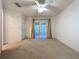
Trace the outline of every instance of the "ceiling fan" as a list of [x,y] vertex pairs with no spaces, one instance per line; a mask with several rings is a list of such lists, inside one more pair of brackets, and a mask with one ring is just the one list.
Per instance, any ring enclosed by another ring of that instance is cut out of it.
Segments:
[[[37,1],[39,0],[34,0],[36,4],[37,5],[31,6],[34,8],[32,9],[37,9],[39,13],[41,13],[45,11],[48,11],[48,9],[44,7],[48,6],[46,5],[48,4],[44,3],[44,0],[41,1],[43,2]],[[45,4],[42,4],[43,3]]]
[[32,8],[36,10],[40,13],[45,12],[43,11],[48,11],[50,9],[48,7],[52,5],[50,4],[54,1],[52,0],[33,0],[29,2],[17,3],[14,4],[18,6],[18,7],[31,6],[32,6]]

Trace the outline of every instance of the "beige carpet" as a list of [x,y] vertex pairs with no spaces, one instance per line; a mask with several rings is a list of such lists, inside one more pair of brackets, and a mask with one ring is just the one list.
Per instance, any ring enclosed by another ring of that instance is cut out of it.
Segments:
[[3,52],[0,56],[0,59],[79,59],[79,53],[78,53],[75,51],[69,48],[58,41],[56,40],[50,40],[42,41],[28,40],[24,40],[24,41],[16,43],[12,45],[11,43],[9,47],[8,45],[4,47],[6,47],[6,50],[5,48]]

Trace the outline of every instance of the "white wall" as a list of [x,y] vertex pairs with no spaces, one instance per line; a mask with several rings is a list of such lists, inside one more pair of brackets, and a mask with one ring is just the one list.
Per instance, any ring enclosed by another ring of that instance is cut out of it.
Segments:
[[22,23],[22,39],[26,38],[26,18],[27,17],[23,16]]
[[22,16],[19,12],[15,11],[5,10],[5,43],[12,43],[17,42],[22,40]]
[[56,17],[56,38],[65,44],[79,52],[79,0],[75,0],[71,3],[73,4],[69,4],[71,5],[69,6],[60,14]]
[[1,0],[0,1],[0,52],[1,54],[2,44],[2,5]]

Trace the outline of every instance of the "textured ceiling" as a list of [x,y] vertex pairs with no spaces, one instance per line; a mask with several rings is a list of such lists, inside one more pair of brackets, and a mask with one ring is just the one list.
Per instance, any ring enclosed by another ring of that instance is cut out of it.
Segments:
[[[61,12],[61,11],[69,5],[72,1],[73,0],[53,0],[53,2],[51,2],[51,6],[47,6],[46,9],[47,7],[49,11],[46,12],[46,11],[42,13],[38,13],[38,11],[33,9],[32,7],[33,6],[28,6],[28,3],[30,5],[30,3],[33,3],[33,0],[3,0],[4,9],[7,10],[19,11],[21,13],[26,16],[54,16]],[[18,7],[14,4],[15,2],[20,3],[24,3],[27,4],[23,7],[18,8],[20,7]],[[50,0],[46,0],[48,1]]]

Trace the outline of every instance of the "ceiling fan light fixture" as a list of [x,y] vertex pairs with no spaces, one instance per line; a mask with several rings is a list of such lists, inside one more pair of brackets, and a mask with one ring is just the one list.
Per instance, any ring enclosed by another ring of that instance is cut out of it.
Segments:
[[44,8],[38,8],[38,12],[41,13],[45,11],[48,11],[48,9]]
[[42,8],[38,8],[38,12],[41,13],[45,10]]

